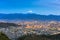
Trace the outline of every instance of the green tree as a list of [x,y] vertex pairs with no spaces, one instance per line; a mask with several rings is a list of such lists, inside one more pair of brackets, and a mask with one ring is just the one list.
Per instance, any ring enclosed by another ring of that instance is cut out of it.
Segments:
[[10,40],[6,35],[1,32],[0,33],[0,40]]

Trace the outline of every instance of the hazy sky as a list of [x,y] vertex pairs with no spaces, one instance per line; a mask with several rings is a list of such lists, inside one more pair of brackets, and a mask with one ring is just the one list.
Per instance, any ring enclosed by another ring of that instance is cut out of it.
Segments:
[[0,0],[0,13],[15,13],[24,12],[22,13],[26,12],[24,13],[28,12],[31,12],[45,15],[52,14],[56,15],[60,15],[60,0]]

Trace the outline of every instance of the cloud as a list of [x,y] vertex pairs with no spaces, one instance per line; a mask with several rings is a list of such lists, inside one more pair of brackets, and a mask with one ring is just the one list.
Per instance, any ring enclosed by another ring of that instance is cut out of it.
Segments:
[[51,14],[60,15],[60,0],[37,0],[33,2],[32,1],[32,5],[33,5],[37,7],[37,10],[39,10],[39,13],[44,14]]
[[34,2],[33,1],[33,5],[39,6],[43,6],[55,8],[60,9],[60,0],[38,0]]

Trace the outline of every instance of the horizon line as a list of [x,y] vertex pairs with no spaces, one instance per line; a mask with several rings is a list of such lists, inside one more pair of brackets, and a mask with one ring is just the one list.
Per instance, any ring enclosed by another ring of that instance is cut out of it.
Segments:
[[46,16],[51,15],[55,15],[60,16],[60,15],[54,14],[43,14],[31,13],[25,13],[19,12],[21,13],[0,13],[1,14],[31,14],[42,15],[48,15]]

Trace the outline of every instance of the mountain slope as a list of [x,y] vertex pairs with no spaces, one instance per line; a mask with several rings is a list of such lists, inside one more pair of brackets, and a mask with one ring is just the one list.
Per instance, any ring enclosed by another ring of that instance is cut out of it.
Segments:
[[50,21],[51,20],[60,21],[60,14],[59,16],[57,15],[44,15],[32,14],[24,14],[20,13],[22,14],[14,13],[16,14],[0,14],[0,19],[5,19],[12,20],[16,19],[14,20],[18,19],[16,20],[40,20],[44,21],[45,20],[49,20]]

